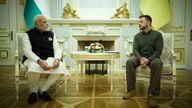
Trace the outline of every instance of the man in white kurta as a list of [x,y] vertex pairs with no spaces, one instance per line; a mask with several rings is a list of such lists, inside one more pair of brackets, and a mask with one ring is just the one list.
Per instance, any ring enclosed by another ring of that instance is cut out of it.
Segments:
[[[62,73],[64,75],[69,75],[69,73],[66,68],[65,64],[61,61],[62,54],[61,50],[58,45],[57,41],[52,31],[48,31],[47,28],[48,28],[48,24],[47,20],[44,16],[40,15],[38,15],[34,17],[34,23],[35,27],[27,32],[28,35],[23,37],[23,51],[25,56],[24,57],[23,62],[28,68],[28,78],[30,90],[30,94],[28,98],[28,103],[31,104],[35,103],[37,100],[37,96],[41,97],[45,101],[51,101],[51,96],[48,95],[47,91],[50,87],[51,85],[55,83]],[[40,80],[40,74],[49,74],[49,75],[45,82],[41,84],[40,83],[39,78]]]

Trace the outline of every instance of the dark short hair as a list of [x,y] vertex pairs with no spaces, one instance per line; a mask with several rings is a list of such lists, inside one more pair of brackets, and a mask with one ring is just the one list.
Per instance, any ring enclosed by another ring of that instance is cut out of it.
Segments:
[[152,24],[152,20],[151,16],[147,15],[142,15],[138,17],[141,18],[143,17],[151,23],[149,24]]

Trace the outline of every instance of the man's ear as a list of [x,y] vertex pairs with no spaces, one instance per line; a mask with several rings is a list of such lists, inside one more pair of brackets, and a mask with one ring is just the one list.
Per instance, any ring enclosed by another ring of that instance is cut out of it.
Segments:
[[148,20],[148,24],[146,25],[151,26],[151,24]]

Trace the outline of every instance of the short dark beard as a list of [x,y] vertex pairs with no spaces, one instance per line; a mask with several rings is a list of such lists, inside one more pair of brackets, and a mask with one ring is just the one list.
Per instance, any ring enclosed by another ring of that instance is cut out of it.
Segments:
[[147,28],[147,26],[143,26],[145,27],[140,28],[140,30],[143,30]]

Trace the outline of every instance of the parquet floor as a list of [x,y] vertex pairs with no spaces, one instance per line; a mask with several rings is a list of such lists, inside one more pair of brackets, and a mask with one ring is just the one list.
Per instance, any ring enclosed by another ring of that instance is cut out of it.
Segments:
[[[110,74],[102,75],[98,74],[88,75],[85,74],[81,77],[79,77],[79,89],[77,93],[75,83],[76,79],[75,74],[72,73],[72,75],[68,77],[67,84],[66,86],[64,82],[59,82],[60,86],[55,85],[48,91],[54,99],[50,102],[45,102],[41,99],[38,99],[37,103],[28,106],[27,99],[29,91],[27,84],[21,85],[19,87],[19,101],[17,102],[15,97],[16,93],[15,87],[14,72],[14,66],[0,66],[0,107],[3,108],[148,108],[146,101],[147,91],[148,87],[148,83],[140,81],[138,81],[136,86],[137,92],[137,96],[136,96],[129,100],[122,100],[122,96],[125,92],[124,76],[124,72],[115,73],[113,74],[114,88],[113,92],[110,91]],[[157,97],[157,100],[160,105],[160,108],[192,108],[192,70],[177,70],[177,80],[176,95],[176,99],[172,100],[172,84],[162,84],[161,89],[161,96]]]

